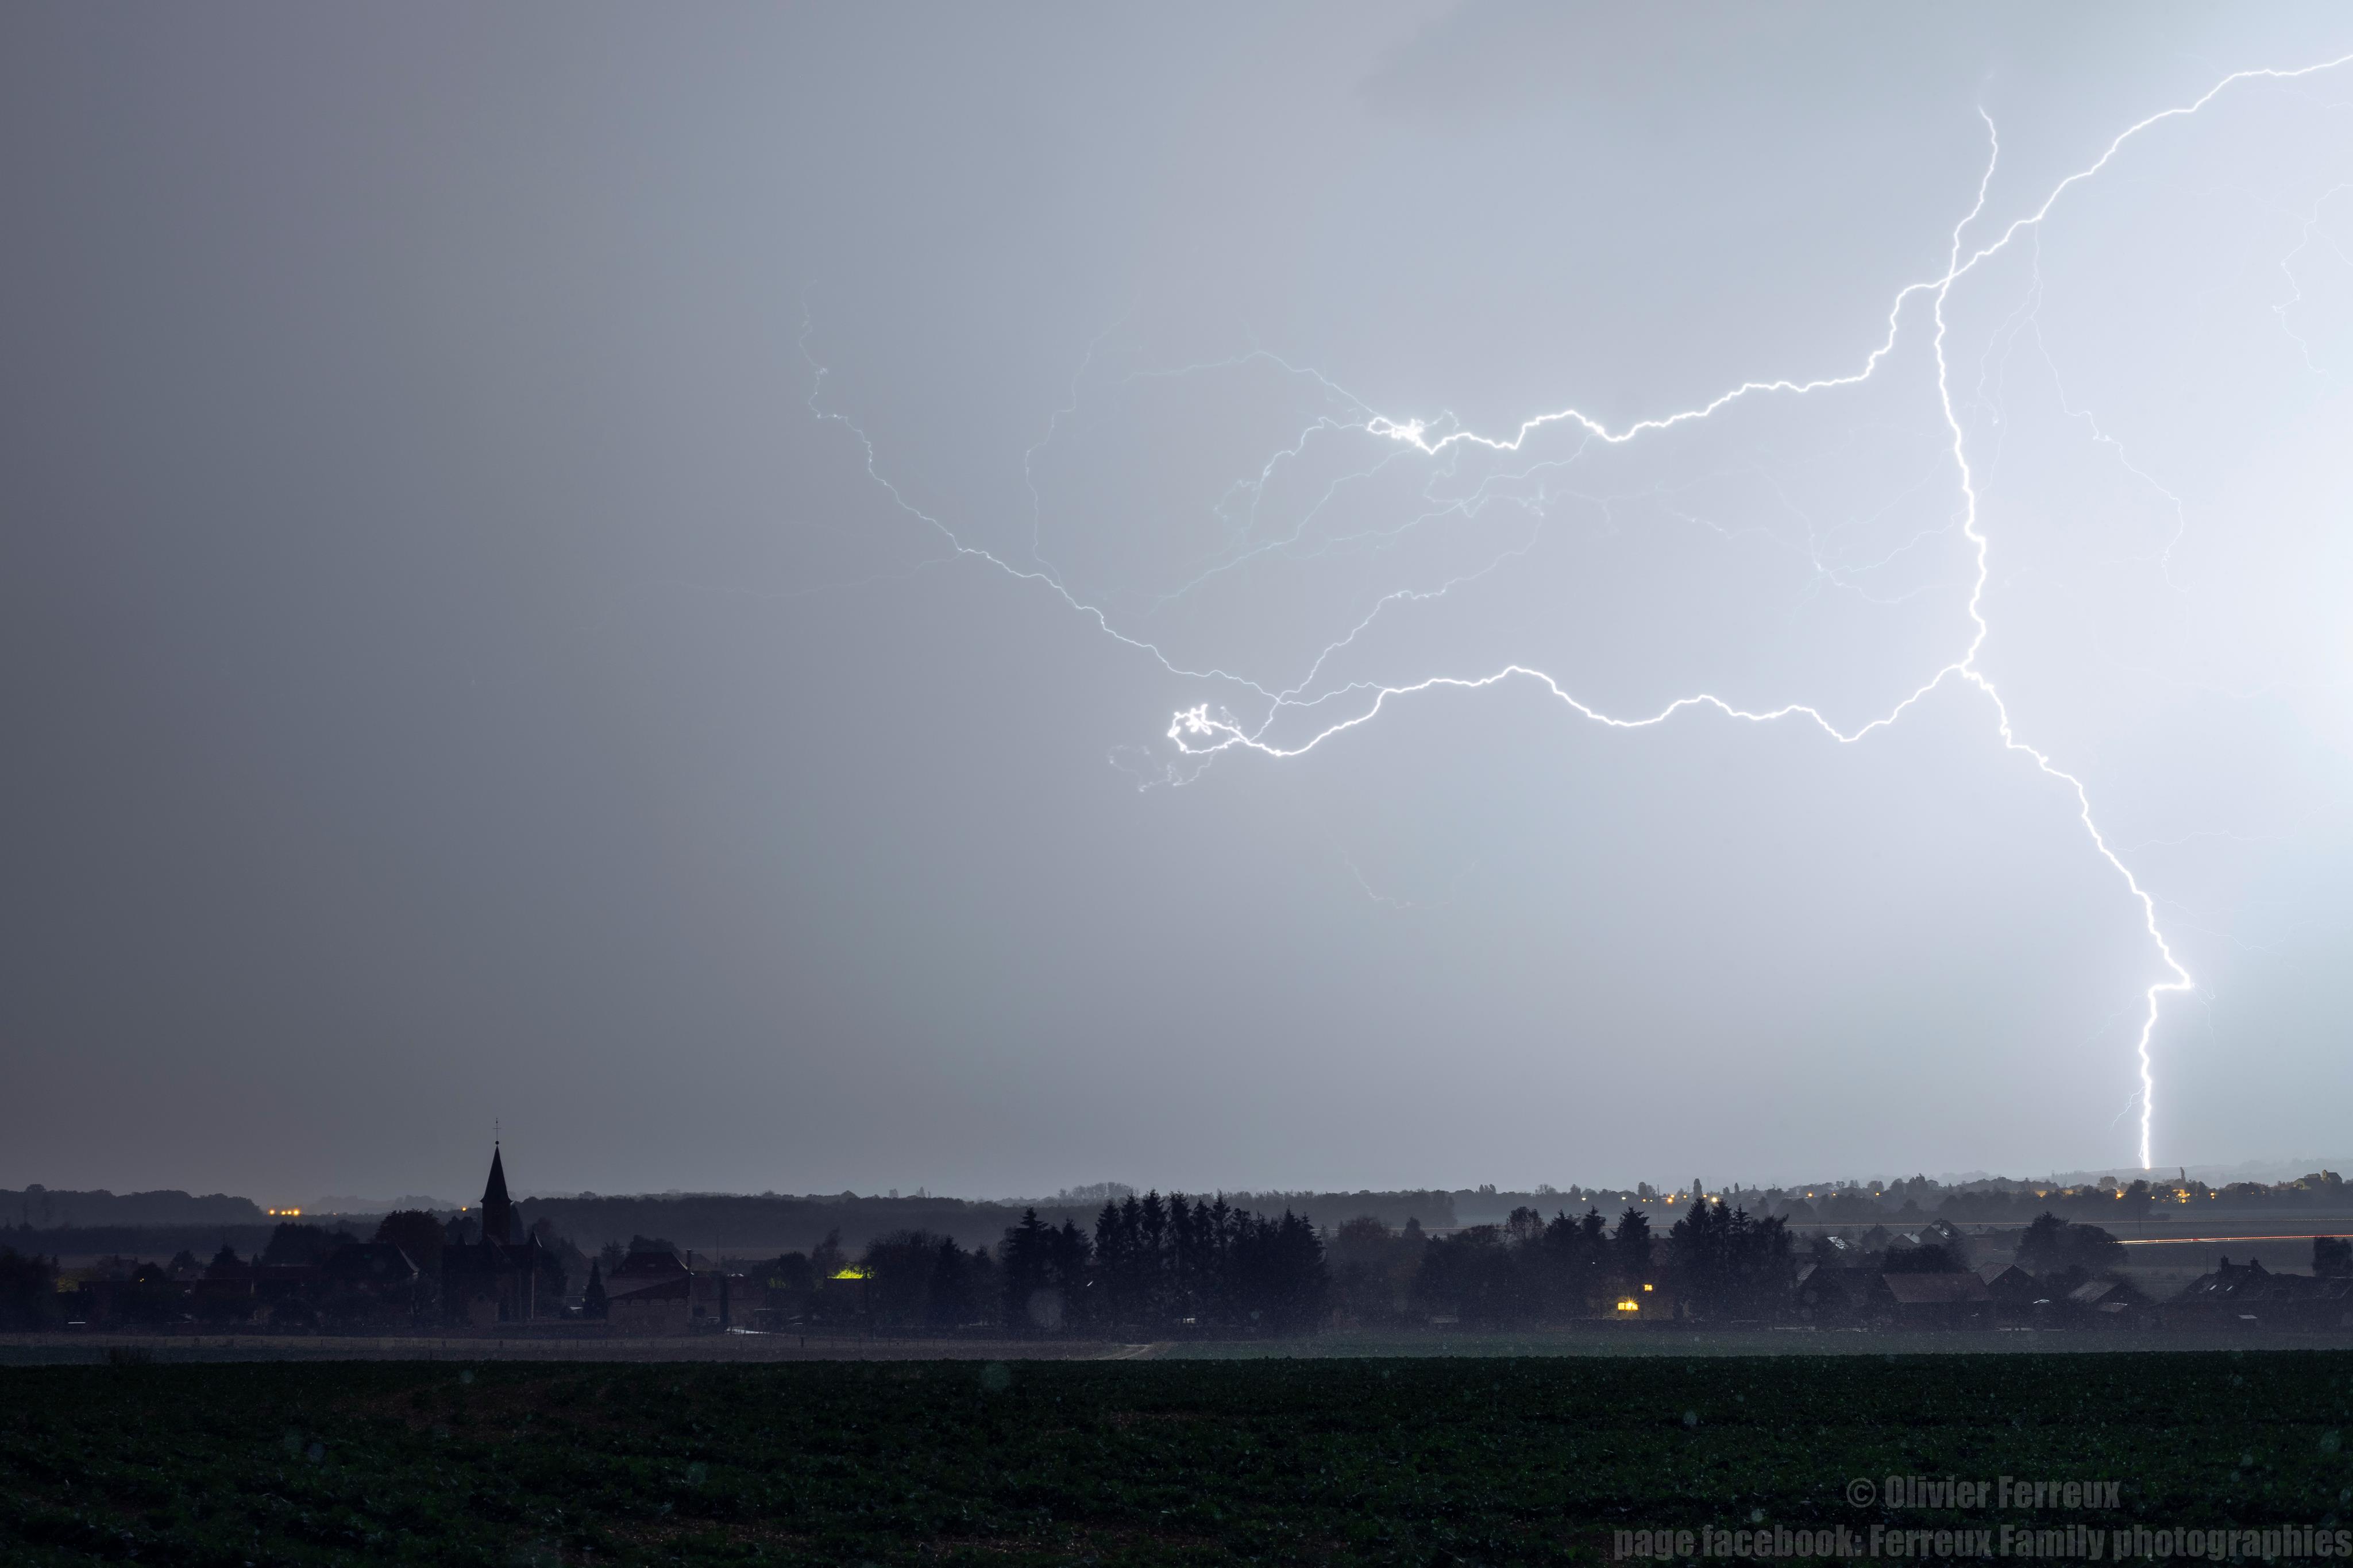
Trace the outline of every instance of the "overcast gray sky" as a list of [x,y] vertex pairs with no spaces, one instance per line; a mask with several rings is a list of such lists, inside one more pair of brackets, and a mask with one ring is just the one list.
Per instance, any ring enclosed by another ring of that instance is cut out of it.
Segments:
[[[2193,1163],[2345,1148],[2353,733],[2353,66],[2240,82],[2105,152],[2124,130],[2253,68],[2294,71],[2353,52],[2353,19],[2337,8],[1462,5],[1269,7],[9,6],[0,36],[0,1184],[223,1187],[260,1197],[462,1188],[498,1118],[522,1188],[1036,1191],[1105,1177],[1188,1188],[1720,1180],[2136,1164],[2145,990],[2184,970],[2150,1037],[2152,1159]],[[1751,382],[1841,380],[1609,440]]]

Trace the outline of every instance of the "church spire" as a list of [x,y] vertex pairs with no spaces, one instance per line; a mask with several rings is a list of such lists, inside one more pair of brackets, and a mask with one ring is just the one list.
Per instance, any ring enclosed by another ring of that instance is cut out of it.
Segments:
[[482,1235],[485,1240],[506,1244],[512,1244],[512,1207],[503,1171],[501,1154],[495,1141],[493,1157],[481,1203]]

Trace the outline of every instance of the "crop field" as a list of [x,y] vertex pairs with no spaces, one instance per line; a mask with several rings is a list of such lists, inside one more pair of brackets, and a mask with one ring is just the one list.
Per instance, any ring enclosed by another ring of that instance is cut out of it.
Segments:
[[[2328,1527],[2353,1516],[2353,1352],[2315,1351],[2078,1355],[820,1363],[778,1365],[386,1363],[26,1367],[0,1370],[0,1561],[16,1563],[1535,1563],[1608,1559],[1618,1530],[1846,1526],[1860,1542],[1883,1529]],[[2116,1507],[1905,1506],[1887,1477],[2116,1484]]]

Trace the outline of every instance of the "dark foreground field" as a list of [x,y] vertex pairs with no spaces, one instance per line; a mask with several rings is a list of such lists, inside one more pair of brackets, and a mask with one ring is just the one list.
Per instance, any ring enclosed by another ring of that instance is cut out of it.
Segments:
[[[776,1366],[348,1363],[20,1368],[0,1371],[0,1563],[861,1563],[1542,1562],[1608,1556],[1614,1529],[1662,1525],[1896,1527],[2318,1525],[2353,1517],[2353,1458],[2340,1444],[2353,1410],[2353,1352],[2218,1352],[2139,1355],[1425,1360],[1071,1363],[818,1363]],[[2120,1482],[2117,1510],[1884,1508],[1888,1475]],[[1857,1477],[1881,1491],[1862,1507],[1849,1500]]]

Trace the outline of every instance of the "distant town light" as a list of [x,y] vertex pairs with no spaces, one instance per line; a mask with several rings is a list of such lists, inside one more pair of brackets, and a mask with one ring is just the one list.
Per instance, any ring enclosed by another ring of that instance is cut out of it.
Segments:
[[1640,1307],[1639,1301],[1631,1298],[1620,1300],[1617,1304],[1617,1310],[1623,1312],[1630,1312],[1639,1311]]
[[272,1217],[299,1217],[303,1211],[299,1207],[272,1207],[265,1211],[267,1215]]
[[1652,1284],[1649,1283],[1644,1283],[1641,1288],[1643,1291],[1648,1292],[1652,1291],[1654,1288]]

